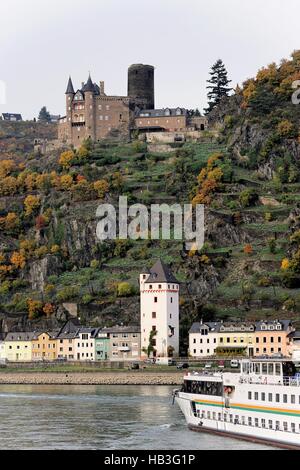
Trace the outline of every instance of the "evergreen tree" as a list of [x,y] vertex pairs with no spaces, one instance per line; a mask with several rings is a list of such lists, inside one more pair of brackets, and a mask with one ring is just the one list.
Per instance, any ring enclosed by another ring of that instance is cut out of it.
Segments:
[[47,109],[45,105],[44,107],[41,108],[39,115],[38,120],[44,122],[51,122],[51,118],[50,114]]
[[205,114],[208,114],[219,104],[223,97],[228,96],[231,90],[233,89],[228,86],[231,82],[228,78],[228,74],[225,66],[222,60],[220,58],[212,67],[210,72],[211,78],[207,81],[210,85],[206,88],[210,90],[208,94],[208,108],[205,109]]

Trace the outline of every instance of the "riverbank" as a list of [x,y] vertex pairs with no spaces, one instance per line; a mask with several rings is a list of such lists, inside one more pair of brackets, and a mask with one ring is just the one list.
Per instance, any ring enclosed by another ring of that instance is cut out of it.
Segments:
[[25,372],[21,371],[11,372],[0,371],[0,384],[7,385],[68,385],[175,385],[182,385],[184,372],[157,372],[157,373],[141,371],[127,371],[83,373],[83,372],[74,373],[34,372]]

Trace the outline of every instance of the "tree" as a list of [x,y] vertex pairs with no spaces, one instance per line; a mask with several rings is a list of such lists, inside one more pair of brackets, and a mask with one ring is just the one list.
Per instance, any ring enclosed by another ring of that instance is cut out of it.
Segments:
[[100,199],[104,199],[105,195],[109,192],[110,187],[108,182],[106,180],[102,179],[95,182],[94,182],[93,186],[95,191],[97,192],[98,196]]
[[59,164],[65,169],[69,169],[75,156],[75,155],[73,151],[64,151],[60,156],[59,160]]
[[24,202],[25,212],[26,216],[29,216],[39,208],[41,203],[40,198],[39,196],[38,196],[31,195],[27,196]]
[[51,118],[50,114],[47,109],[45,105],[44,107],[42,107],[39,113],[39,115],[38,120],[42,122],[51,122]]
[[207,81],[210,85],[206,88],[210,90],[208,94],[208,108],[205,109],[205,115],[209,114],[220,102],[224,97],[228,97],[230,93],[233,89],[228,86],[231,82],[228,78],[228,73],[224,64],[220,58],[212,67],[210,72],[211,78]]

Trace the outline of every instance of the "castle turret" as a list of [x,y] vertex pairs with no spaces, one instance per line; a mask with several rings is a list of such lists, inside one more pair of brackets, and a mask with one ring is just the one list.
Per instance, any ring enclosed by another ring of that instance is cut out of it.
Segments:
[[159,260],[150,271],[145,270],[140,276],[141,314],[141,356],[146,357],[150,351],[152,357],[170,357],[179,355],[179,283],[171,272],[169,267]]
[[75,93],[71,77],[69,77],[68,83],[65,95],[66,95],[66,124],[67,140],[72,140],[72,104],[75,94]]
[[86,138],[90,138],[94,141],[96,136],[95,127],[95,111],[96,113],[95,106],[95,87],[91,79],[91,75],[89,73],[89,77],[87,82],[83,88],[84,93],[85,97],[85,128]]
[[132,105],[138,106],[141,109],[154,109],[155,105],[154,77],[155,70],[153,66],[149,65],[138,64],[134,64],[129,67],[128,72],[128,95],[132,101]]

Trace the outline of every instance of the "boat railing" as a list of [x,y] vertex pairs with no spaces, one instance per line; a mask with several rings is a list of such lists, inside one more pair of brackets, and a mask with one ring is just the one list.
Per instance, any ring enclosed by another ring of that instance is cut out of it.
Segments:
[[249,384],[262,385],[270,385],[293,386],[300,387],[300,377],[287,377],[265,376],[241,376],[239,382],[241,384],[245,383]]

